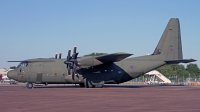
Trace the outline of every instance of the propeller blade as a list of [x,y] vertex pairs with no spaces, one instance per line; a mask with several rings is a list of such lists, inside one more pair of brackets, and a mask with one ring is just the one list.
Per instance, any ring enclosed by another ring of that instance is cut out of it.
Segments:
[[77,72],[75,62],[73,65],[73,71],[76,76],[77,74]]
[[75,53],[72,55],[72,59],[77,59],[77,57],[79,53]]
[[67,59],[69,62],[71,54],[71,49],[70,50],[69,48],[68,53]]
[[75,56],[75,58],[76,60],[79,53],[76,53]]
[[76,61],[74,63],[78,68],[79,66],[77,61]]
[[76,53],[77,46],[74,46],[74,52],[72,53]]
[[66,60],[64,63],[64,64],[68,64],[67,65],[72,63]]
[[67,66],[69,76],[70,74],[71,76],[71,64],[70,62]]

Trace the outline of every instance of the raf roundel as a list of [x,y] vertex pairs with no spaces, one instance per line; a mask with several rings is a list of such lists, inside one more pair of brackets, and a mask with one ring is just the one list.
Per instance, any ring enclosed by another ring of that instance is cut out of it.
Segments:
[[132,65],[131,64],[130,69],[134,69],[134,66]]
[[173,49],[174,48],[169,48],[169,52],[170,50],[172,53]]

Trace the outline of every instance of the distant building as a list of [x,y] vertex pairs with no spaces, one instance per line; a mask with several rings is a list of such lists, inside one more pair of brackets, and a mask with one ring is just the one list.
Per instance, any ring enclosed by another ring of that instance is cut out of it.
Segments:
[[0,74],[0,82],[2,79],[2,74]]
[[0,69],[0,81],[3,82],[10,82],[10,80],[7,76],[7,72],[13,69],[8,69],[2,68],[4,69]]
[[0,69],[0,75],[2,72],[6,72],[8,70],[4,68],[2,69]]

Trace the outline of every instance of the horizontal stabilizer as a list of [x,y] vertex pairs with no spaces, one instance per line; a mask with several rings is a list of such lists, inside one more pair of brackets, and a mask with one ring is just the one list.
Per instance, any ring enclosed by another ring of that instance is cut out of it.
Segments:
[[132,55],[134,54],[132,54],[120,52],[117,53],[114,53],[101,56],[99,56],[95,57],[95,58],[103,63],[113,62],[117,62],[122,60]]
[[164,61],[168,64],[173,64],[184,63],[188,63],[193,62],[198,60],[190,59],[184,59],[182,60],[172,60]]

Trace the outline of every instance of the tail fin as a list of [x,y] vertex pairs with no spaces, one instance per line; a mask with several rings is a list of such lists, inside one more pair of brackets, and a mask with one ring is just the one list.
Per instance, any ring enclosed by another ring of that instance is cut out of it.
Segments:
[[168,23],[163,34],[162,35],[162,36],[153,54],[151,55],[159,55],[160,60],[161,59],[168,60],[182,60],[183,58],[182,52],[181,37],[180,27],[179,20],[178,18],[171,18]]

